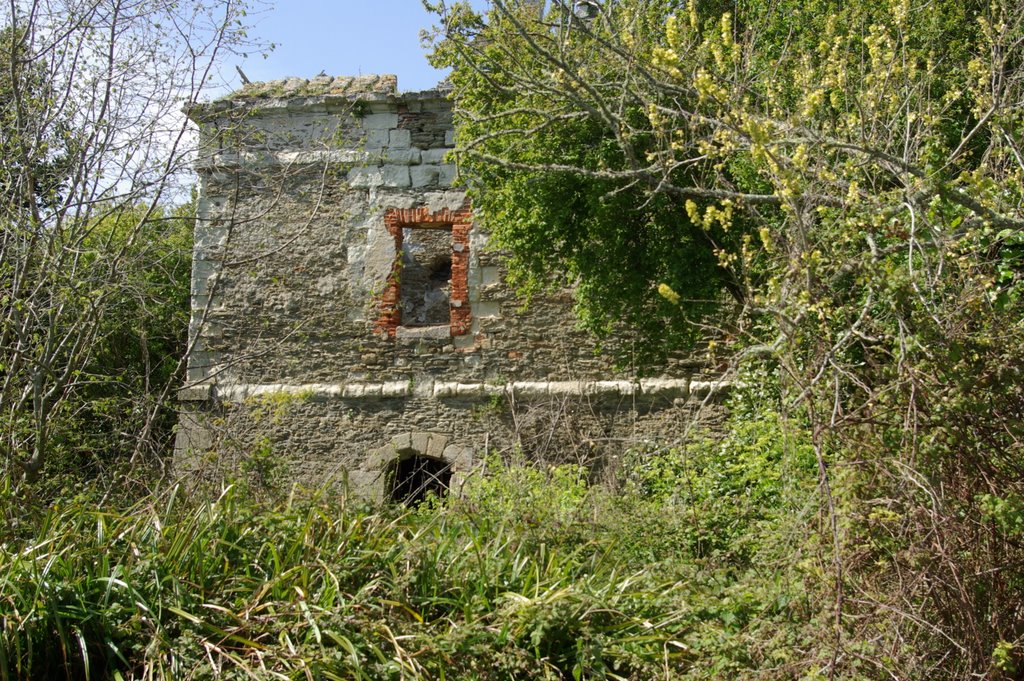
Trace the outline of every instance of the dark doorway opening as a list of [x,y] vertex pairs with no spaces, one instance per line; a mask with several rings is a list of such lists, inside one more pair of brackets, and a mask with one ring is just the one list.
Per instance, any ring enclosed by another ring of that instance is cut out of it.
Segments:
[[409,504],[421,502],[431,493],[441,498],[447,494],[451,477],[451,464],[441,460],[419,455],[412,455],[398,460],[392,468],[390,477],[389,496],[392,501]]

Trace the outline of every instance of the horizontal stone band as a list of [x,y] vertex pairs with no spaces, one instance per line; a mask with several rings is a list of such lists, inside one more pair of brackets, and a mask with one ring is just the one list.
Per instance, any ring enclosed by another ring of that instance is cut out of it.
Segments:
[[394,381],[378,382],[352,382],[336,384],[223,384],[191,387],[183,389],[178,396],[181,400],[192,401],[214,398],[231,401],[238,401],[272,395],[291,395],[298,398],[321,399],[339,398],[348,399],[383,399],[415,396],[440,398],[483,397],[494,395],[506,395],[528,397],[559,396],[613,396],[658,395],[676,397],[704,397],[717,395],[728,390],[731,385],[729,381],[695,381],[688,379],[642,379],[638,381],[521,381],[502,384],[480,383]]

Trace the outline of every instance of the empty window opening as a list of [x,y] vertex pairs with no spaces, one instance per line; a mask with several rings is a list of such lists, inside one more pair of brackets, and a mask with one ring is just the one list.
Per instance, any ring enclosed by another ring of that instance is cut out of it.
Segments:
[[425,206],[406,209],[390,208],[385,211],[384,219],[385,227],[394,240],[395,258],[384,289],[379,296],[379,316],[374,330],[393,338],[445,339],[470,333],[472,324],[468,281],[470,246],[469,237],[472,226],[470,209],[467,205],[455,211],[446,208],[432,212]]
[[428,229],[407,227],[403,229],[400,282],[400,296],[401,324],[406,327],[419,327],[445,325],[450,323],[450,303],[452,268],[452,241],[450,228],[434,228]]
[[417,455],[413,455],[398,460],[391,469],[389,477],[389,498],[395,502],[410,504],[422,501],[431,494],[441,498],[447,494],[451,477],[451,464],[439,459]]

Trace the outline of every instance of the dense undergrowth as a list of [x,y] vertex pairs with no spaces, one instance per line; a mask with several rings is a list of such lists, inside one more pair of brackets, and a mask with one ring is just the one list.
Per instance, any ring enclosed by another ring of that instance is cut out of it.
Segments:
[[240,484],[199,503],[178,487],[123,508],[104,508],[87,492],[49,506],[19,528],[8,528],[0,546],[0,678],[65,678],[610,679],[728,678],[757,667],[780,679],[814,673],[813,649],[813,573],[790,559],[817,518],[812,453],[782,432],[778,420],[765,416],[720,444],[703,443],[653,456],[637,452],[626,458],[618,491],[587,483],[584,468],[509,466],[494,460],[471,479],[462,496],[409,509],[367,507],[327,494],[257,495]]
[[[490,457],[474,471],[459,495],[410,507],[367,505],[333,492],[278,488],[241,480],[217,489],[196,491],[176,486],[138,498],[108,483],[65,484],[63,493],[44,498],[31,486],[0,488],[0,505],[22,512],[0,529],[0,681],[27,678],[108,679],[682,679],[1020,679],[1021,508],[1015,493],[977,494],[948,489],[938,497],[935,478],[908,489],[906,473],[886,480],[866,449],[816,451],[808,428],[759,405],[772,397],[752,388],[732,401],[732,417],[724,431],[673,449],[654,444],[623,453],[613,476],[574,465],[545,466]],[[828,468],[829,485],[822,487],[822,464]]]

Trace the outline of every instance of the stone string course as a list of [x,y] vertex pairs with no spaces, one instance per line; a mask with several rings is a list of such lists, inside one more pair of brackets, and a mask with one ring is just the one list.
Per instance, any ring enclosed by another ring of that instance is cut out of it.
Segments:
[[418,385],[412,381],[392,381],[380,383],[356,382],[341,384],[229,384],[183,391],[182,397],[190,400],[215,398],[227,401],[239,401],[271,395],[292,395],[303,399],[318,400],[337,398],[360,399],[403,397],[417,395],[438,398],[516,395],[527,397],[543,397],[559,395],[581,396],[636,395],[652,396],[703,397],[724,395],[732,385],[727,381],[692,381],[688,379],[642,379],[636,382],[623,380],[593,381],[521,381],[502,384],[486,383],[433,382]]
[[[532,301],[526,309],[506,282],[501,256],[488,247],[487,235],[475,224],[465,192],[454,185],[452,107],[442,90],[400,94],[393,76],[321,77],[249,85],[223,100],[193,107],[188,114],[199,123],[202,152],[196,162],[201,184],[193,261],[191,338],[195,341],[183,390],[175,463],[181,474],[212,478],[236,474],[256,449],[283,460],[289,479],[316,485],[333,482],[375,499],[385,494],[382,472],[395,459],[413,454],[443,458],[459,477],[494,443],[517,443],[527,456],[595,460],[644,439],[678,440],[696,413],[712,421],[720,415],[714,399],[726,389],[695,362],[680,360],[661,367],[616,368],[615,349],[631,347],[632,339],[623,335],[606,342],[607,354],[595,353],[593,339],[578,330],[571,313],[572,291],[558,291]],[[450,323],[442,326],[403,327],[400,306],[402,233],[406,228],[451,229]],[[443,449],[419,444],[445,441]]]

